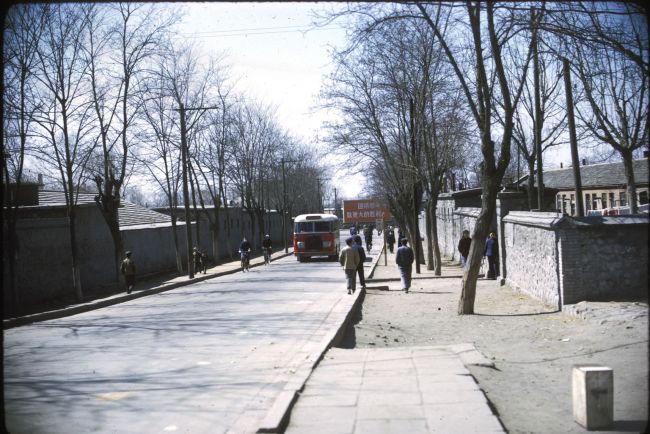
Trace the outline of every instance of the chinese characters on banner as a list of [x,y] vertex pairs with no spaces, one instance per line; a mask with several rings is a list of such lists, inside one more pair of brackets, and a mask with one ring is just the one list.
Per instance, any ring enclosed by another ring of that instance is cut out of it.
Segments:
[[371,222],[391,220],[392,216],[387,205],[381,201],[369,199],[370,200],[347,200],[343,201],[344,214],[343,223],[352,222]]

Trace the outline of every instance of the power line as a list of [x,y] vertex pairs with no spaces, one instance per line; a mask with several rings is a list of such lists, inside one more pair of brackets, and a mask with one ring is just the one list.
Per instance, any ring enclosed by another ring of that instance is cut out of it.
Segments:
[[245,29],[228,31],[198,32],[190,34],[184,34],[183,36],[187,38],[217,38],[222,37],[263,35],[289,33],[300,33],[305,34],[310,32],[328,30],[342,30],[342,27],[338,27],[308,28],[304,30],[300,30],[301,26],[295,26],[300,28],[289,30],[267,31],[259,31],[257,30],[273,29],[271,28]]

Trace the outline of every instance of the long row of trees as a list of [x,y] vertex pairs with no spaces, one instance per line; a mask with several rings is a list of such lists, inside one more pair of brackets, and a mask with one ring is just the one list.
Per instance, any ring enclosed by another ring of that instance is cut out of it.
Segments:
[[[115,281],[119,279],[119,263],[124,251],[117,212],[128,188],[138,181],[157,186],[147,193],[158,196],[158,204],[169,207],[175,232],[179,209],[186,201],[194,206],[194,214],[214,206],[214,214],[207,213],[213,237],[212,253],[217,260],[220,209],[238,203],[250,213],[257,234],[244,234],[253,239],[264,232],[263,214],[272,208],[283,214],[313,211],[313,203],[319,203],[320,169],[315,152],[279,125],[270,107],[236,89],[236,80],[229,76],[225,56],[207,55],[198,46],[178,36],[174,29],[182,14],[173,5],[126,3],[30,3],[15,5],[6,12],[3,45],[3,183],[9,196],[9,186],[32,181],[27,172],[44,174],[46,180],[65,192],[72,260],[72,279],[77,299],[83,298],[75,227],[78,193],[92,191],[113,238]],[[14,277],[19,254],[16,236],[17,204],[6,208],[8,247],[14,307],[20,304]],[[176,239],[178,273],[184,273],[180,245]]]
[[[632,161],[641,149],[648,149],[648,31],[645,9],[635,3],[551,2],[464,2],[423,2],[388,4],[350,4],[346,10],[324,17],[327,23],[342,16],[355,17],[349,46],[335,54],[336,68],[323,94],[330,106],[342,111],[344,121],[331,126],[330,143],[344,154],[364,157],[364,163],[374,174],[374,194],[385,198],[401,226],[406,228],[412,240],[420,240],[416,218],[423,198],[427,198],[428,268],[440,270],[440,256],[436,241],[435,212],[437,199],[446,179],[454,180],[473,165],[479,169],[477,184],[482,188],[482,208],[475,225],[458,313],[473,314],[475,291],[485,240],[496,209],[496,198],[507,174],[513,172],[513,152],[522,155],[529,171],[529,208],[543,208],[543,202],[535,199],[533,179],[543,187],[543,152],[550,147],[570,142],[568,137],[577,137],[581,153],[609,147],[624,161],[631,212],[636,212],[635,182]],[[574,75],[573,101],[566,100],[563,73]],[[573,123],[567,109],[575,106],[577,132],[569,129]],[[569,71],[562,69],[568,59]]]

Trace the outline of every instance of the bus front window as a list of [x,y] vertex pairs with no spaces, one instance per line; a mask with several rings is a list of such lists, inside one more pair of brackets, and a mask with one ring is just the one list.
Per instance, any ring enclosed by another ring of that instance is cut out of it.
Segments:
[[314,227],[314,232],[331,232],[331,223],[329,222],[314,222],[315,228]]
[[295,224],[295,228],[294,232],[297,233],[308,232],[312,232],[312,222],[300,222]]

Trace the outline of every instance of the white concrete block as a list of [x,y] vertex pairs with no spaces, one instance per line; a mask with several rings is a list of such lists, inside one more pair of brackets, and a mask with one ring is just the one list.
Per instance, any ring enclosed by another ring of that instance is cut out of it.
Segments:
[[572,387],[573,409],[574,420],[588,430],[600,429],[609,427],[613,421],[613,370],[607,367],[592,365],[574,365],[572,375]]

